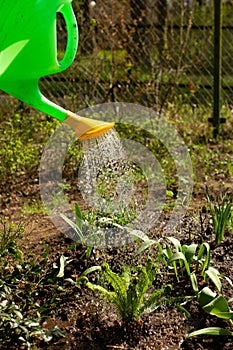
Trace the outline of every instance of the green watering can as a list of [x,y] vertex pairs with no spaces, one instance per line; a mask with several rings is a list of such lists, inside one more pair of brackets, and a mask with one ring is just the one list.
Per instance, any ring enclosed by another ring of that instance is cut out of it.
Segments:
[[[39,88],[39,78],[52,74],[61,72],[70,66],[74,59],[76,54],[78,43],[78,29],[76,19],[71,4],[72,0],[0,0],[0,89],[37,109],[58,119],[64,121],[75,129],[76,136],[82,139],[96,137],[113,127],[115,123],[108,123],[81,117],[57,105],[43,96]],[[58,62],[57,55],[57,44],[56,21],[57,13],[62,14],[66,23],[67,33],[67,41],[66,50],[63,59]]]

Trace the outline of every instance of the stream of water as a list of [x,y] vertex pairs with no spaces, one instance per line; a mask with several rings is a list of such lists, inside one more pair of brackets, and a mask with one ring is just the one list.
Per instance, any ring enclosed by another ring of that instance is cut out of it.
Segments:
[[93,208],[108,213],[116,213],[125,208],[127,208],[129,200],[132,196],[133,188],[133,175],[132,170],[135,166],[129,163],[126,153],[119,137],[115,129],[112,129],[97,138],[86,140],[82,142],[84,152],[84,156],[79,173],[79,186],[86,202]]

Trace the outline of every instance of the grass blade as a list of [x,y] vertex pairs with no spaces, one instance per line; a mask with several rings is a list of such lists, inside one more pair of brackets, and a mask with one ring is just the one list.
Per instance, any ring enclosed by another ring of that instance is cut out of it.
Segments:
[[233,336],[233,332],[230,331],[223,328],[217,327],[207,327],[209,328],[204,328],[190,333],[186,339],[186,340],[192,337],[202,335],[215,335],[220,336],[224,335],[229,336]]

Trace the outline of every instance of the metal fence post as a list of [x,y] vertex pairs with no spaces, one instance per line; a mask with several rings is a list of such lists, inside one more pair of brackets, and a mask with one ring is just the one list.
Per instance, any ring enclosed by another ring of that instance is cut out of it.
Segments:
[[221,14],[222,6],[222,0],[214,0],[214,81],[213,100],[214,98],[213,105],[213,121],[214,133],[214,137],[217,137],[219,133],[220,120],[221,100],[221,88],[222,66],[222,12]]

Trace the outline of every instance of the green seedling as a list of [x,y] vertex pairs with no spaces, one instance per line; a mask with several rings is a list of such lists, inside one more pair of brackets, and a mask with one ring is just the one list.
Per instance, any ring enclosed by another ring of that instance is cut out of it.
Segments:
[[[233,326],[233,311],[229,308],[229,303],[233,301],[233,298],[227,300],[222,294],[218,295],[214,292],[208,287],[204,287],[198,295],[198,300],[200,305],[205,312],[218,318],[223,319],[229,322],[230,326]],[[208,327],[206,328],[200,329],[196,331],[191,332],[186,339],[186,340],[192,337],[202,335],[224,335],[233,336],[233,332],[223,328],[219,327]]]
[[206,196],[212,222],[214,230],[215,236],[215,241],[216,245],[218,245],[223,241],[226,227],[230,224],[231,219],[232,215],[232,204],[233,198],[231,195],[228,199],[225,195],[223,196],[221,192],[220,198],[218,197],[214,200],[212,196],[209,194],[209,190],[206,186]]
[[196,275],[198,274],[202,276],[206,283],[208,277],[220,292],[222,287],[220,278],[221,276],[218,270],[210,266],[210,245],[205,242],[201,244],[198,251],[198,244],[185,245],[187,244],[181,245],[179,240],[173,237],[166,238],[173,244],[174,248],[172,248],[167,242],[164,249],[161,243],[161,240],[157,241],[150,239],[147,235],[140,231],[132,231],[133,236],[142,240],[144,242],[134,256],[137,256],[153,245],[157,245],[158,251],[158,261],[163,262],[165,266],[174,271],[177,281],[181,280],[180,279],[179,275],[184,276],[185,273],[190,279],[193,290],[197,293],[199,289]]
[[155,280],[157,273],[157,269],[152,259],[148,259],[147,266],[139,266],[133,268],[124,264],[122,274],[113,272],[107,263],[104,263],[101,267],[104,278],[108,285],[103,287],[103,286],[91,283],[86,276],[82,277],[81,278],[82,283],[92,290],[98,292],[103,299],[116,305],[118,312],[124,325],[125,324],[133,323],[137,321],[143,313],[147,313],[152,312],[162,305],[167,298],[167,294],[171,291],[172,287],[171,285],[167,285],[159,289],[153,290],[152,284]]
[[[75,204],[75,222],[74,222],[68,218],[68,217],[63,214],[60,214],[60,215],[73,229],[77,237],[79,237],[79,241],[82,245],[86,245],[88,237],[84,236],[82,231],[83,227],[82,213],[78,204]],[[93,246],[89,244],[87,244],[85,254],[86,254],[86,258],[89,259],[93,249]]]
[[187,244],[182,245],[176,238],[172,237],[167,237],[173,244],[175,248],[175,253],[167,243],[165,249],[162,249],[160,243],[158,243],[159,255],[159,260],[161,259],[168,267],[174,269],[175,274],[178,281],[179,281],[179,274],[183,275],[186,274],[190,279],[192,287],[195,292],[198,292],[199,288],[198,289],[197,274],[202,276],[205,282],[207,282],[208,277],[220,292],[222,288],[222,285],[220,279],[220,274],[218,270],[210,266],[210,247],[208,243],[203,243],[201,244],[198,252],[197,253],[198,244],[185,245]]
[[24,228],[22,224],[21,223],[17,225],[13,223],[9,223],[5,220],[0,219],[0,257],[4,257],[6,255],[14,255],[21,256],[21,252],[17,246],[17,244],[21,237],[23,232],[24,232]]

